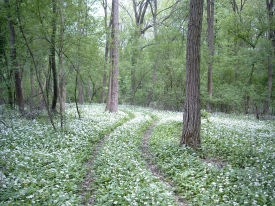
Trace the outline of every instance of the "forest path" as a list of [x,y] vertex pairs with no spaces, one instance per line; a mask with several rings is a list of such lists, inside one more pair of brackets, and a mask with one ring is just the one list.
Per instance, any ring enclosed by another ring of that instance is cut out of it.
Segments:
[[157,121],[156,121],[145,131],[144,136],[142,140],[141,149],[143,156],[147,164],[148,169],[152,172],[152,174],[162,181],[168,188],[170,188],[174,195],[177,203],[180,206],[185,206],[189,204],[177,193],[176,193],[174,184],[169,179],[165,178],[165,175],[161,172],[156,164],[155,164],[153,155],[150,153],[149,142],[150,136],[154,128],[157,124]]
[[85,177],[82,183],[82,188],[83,204],[86,205],[91,205],[95,202],[95,198],[92,194],[90,186],[95,181],[95,177],[93,173],[92,174],[92,169],[94,165],[94,163],[98,156],[103,146],[105,141],[109,138],[110,135],[116,128],[125,124],[133,118],[134,118],[133,114],[128,112],[128,118],[123,123],[119,124],[114,128],[107,134],[102,137],[99,142],[95,145],[91,155],[91,159],[85,163],[85,165],[87,169]]
[[171,187],[170,187],[162,180],[153,173],[148,167],[141,149],[141,145],[143,145],[144,132],[148,130],[154,120],[148,112],[134,111],[130,120],[115,128],[110,134],[105,136],[98,144],[93,153],[93,158],[86,164],[90,164],[89,170],[85,178],[83,186],[86,188],[83,194],[85,205],[162,205],[169,205],[173,206],[180,205],[176,199]]

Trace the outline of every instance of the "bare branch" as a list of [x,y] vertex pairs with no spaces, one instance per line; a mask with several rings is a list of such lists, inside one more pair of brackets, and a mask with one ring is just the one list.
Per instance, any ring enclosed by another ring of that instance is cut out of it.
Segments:
[[[158,15],[163,12],[173,7],[175,8],[175,7],[180,1],[181,0],[177,0],[174,4],[158,12],[157,15]],[[173,8],[173,10],[174,10],[174,9]]]
[[134,21],[130,13],[128,12],[130,11],[121,4],[119,4],[122,9],[126,11],[126,12],[130,18],[132,22]]

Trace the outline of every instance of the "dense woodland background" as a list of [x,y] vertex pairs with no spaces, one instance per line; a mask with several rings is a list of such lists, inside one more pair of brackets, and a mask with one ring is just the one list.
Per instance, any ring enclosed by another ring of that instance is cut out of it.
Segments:
[[[111,14],[111,1],[103,0],[45,0],[41,1],[19,0],[0,0],[0,58],[0,103],[16,108],[23,112],[28,108],[32,110],[46,108],[50,111],[65,111],[65,102],[75,102],[79,104],[86,102],[105,103],[107,98],[110,67]],[[207,0],[204,4],[204,11],[201,46],[201,107],[212,111],[246,113],[254,113],[258,115],[274,114],[275,110],[273,72],[275,63],[274,59],[275,43],[275,25],[273,0],[260,1],[256,0]],[[189,4],[189,0],[120,0],[119,8],[119,103],[147,106],[163,109],[182,111],[185,95],[185,60]]]

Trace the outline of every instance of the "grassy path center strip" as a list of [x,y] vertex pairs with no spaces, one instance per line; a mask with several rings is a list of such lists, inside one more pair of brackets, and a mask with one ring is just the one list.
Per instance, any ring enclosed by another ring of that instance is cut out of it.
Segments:
[[94,205],[177,205],[177,204],[171,191],[160,179],[154,176],[150,170],[149,170],[140,150],[140,146],[142,143],[143,134],[151,124],[152,118],[143,112],[134,112],[135,118],[116,128],[109,136],[104,143],[95,161],[93,172],[95,175],[95,180],[92,184],[92,189],[95,199]]
[[[142,140],[141,150],[143,154],[143,156],[147,164],[148,169],[152,172],[152,174],[158,178],[169,188],[170,188],[173,192],[175,187],[173,183],[166,178],[165,178],[164,174],[160,171],[158,167],[154,162],[154,158],[150,151],[149,144],[148,142],[153,129],[156,126],[157,122],[154,122],[150,127],[144,134],[144,136]],[[178,205],[180,206],[184,206],[188,204],[180,195],[175,192],[174,191],[174,195]]]
[[128,113],[128,117],[123,119],[124,120],[115,125],[111,131],[107,134],[103,136],[95,146],[92,153],[91,158],[90,160],[85,163],[85,164],[87,168],[87,172],[85,176],[84,180],[82,184],[83,189],[82,193],[83,199],[83,203],[86,205],[91,205],[95,202],[95,198],[92,194],[90,188],[90,186],[95,179],[94,175],[91,172],[91,170],[97,157],[107,138],[110,136],[111,132],[115,130],[115,129],[123,124],[124,124],[131,119],[135,117],[134,116],[132,113],[128,112],[125,113]]

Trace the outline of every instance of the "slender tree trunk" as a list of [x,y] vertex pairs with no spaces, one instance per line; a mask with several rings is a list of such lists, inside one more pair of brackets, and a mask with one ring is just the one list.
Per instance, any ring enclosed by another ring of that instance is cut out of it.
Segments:
[[63,0],[60,0],[60,8],[61,18],[60,37],[60,47],[58,57],[59,64],[58,62],[59,74],[59,97],[60,107],[61,123],[61,127],[63,127],[63,117],[65,110],[66,96],[66,92],[65,75],[65,71],[63,67],[63,56],[64,58],[63,50],[64,32],[65,26],[64,20],[65,22],[63,11]]
[[211,101],[213,92],[212,79],[213,58],[214,56],[214,0],[207,0],[207,15],[208,33],[208,37],[207,35],[208,43],[209,54],[208,67],[208,90],[209,100],[207,103],[207,110],[209,111],[213,110],[212,109]]
[[75,101],[77,112],[79,119],[81,119],[81,115],[78,105],[77,96],[77,92],[78,78],[79,73],[77,71],[75,82],[75,88],[74,93]]
[[[151,87],[147,98],[146,106],[150,106],[150,104],[153,98],[154,88],[154,87],[156,80],[158,64],[159,55],[158,54],[158,50],[157,33],[157,18],[156,20],[157,14],[157,0],[154,0],[154,8],[151,6],[152,13],[153,17],[153,22],[154,34],[154,38],[156,42],[155,60],[154,68],[153,72],[152,81],[152,89]],[[153,4],[149,4],[151,5]]]
[[119,52],[118,48],[119,44],[118,36],[119,22],[119,13],[118,0],[113,0],[112,3],[112,30],[111,37],[112,41],[111,46],[111,70],[110,79],[111,81],[109,82],[111,91],[110,94],[110,100],[108,100],[110,104],[109,109],[108,107],[109,112],[110,112],[114,113],[118,111],[118,88],[119,64]]
[[103,72],[102,86],[101,101],[103,103],[105,103],[106,94],[107,76],[108,65],[109,47],[109,33],[110,27],[107,22],[108,22],[107,5],[107,0],[103,0],[104,16],[104,22],[106,33],[105,53],[104,71]]
[[132,67],[131,68],[131,81],[130,100],[130,104],[133,105],[135,104],[135,95],[137,88],[136,90],[137,85],[136,80],[136,70],[138,54],[139,53],[138,44],[139,40],[138,39],[140,35],[138,30],[134,37],[133,42],[133,46],[131,60]]
[[92,88],[91,84],[91,81],[89,80],[87,80],[87,94],[89,102],[92,100],[92,91],[91,86]]
[[203,0],[190,0],[190,7],[188,29],[187,45],[186,62],[186,90],[184,110],[183,117],[183,124],[182,135],[180,143],[180,146],[185,145],[196,149],[196,148],[200,147],[201,142],[200,133],[201,122],[200,91],[200,52],[201,32],[202,28],[203,6]]
[[41,82],[39,76],[38,67],[34,57],[34,55],[27,40],[27,39],[22,26],[20,12],[19,10],[20,6],[20,1],[16,1],[17,19],[18,17],[19,28],[24,40],[24,41],[31,56],[31,58],[33,62],[34,67],[36,75],[39,85],[39,87],[42,92],[42,94],[41,92],[44,101],[46,105],[47,111],[49,118],[54,130],[56,130],[55,123],[54,123],[52,114],[48,104],[46,102],[46,97],[43,91],[42,83]]
[[80,104],[84,104],[84,95],[83,86],[81,81],[78,81],[78,103]]
[[6,65],[5,65],[8,69],[8,76],[6,79],[5,77],[2,73],[1,75],[3,78],[3,80],[7,89],[8,97],[8,104],[10,107],[11,109],[13,106],[13,97],[12,93],[13,93],[12,91],[11,82],[13,78],[11,77],[13,76],[12,71],[9,67],[8,63],[8,59],[6,55],[5,58]]
[[112,79],[111,72],[110,70],[109,77],[108,92],[106,104],[105,111],[109,111],[110,109],[111,95],[111,90],[112,86],[111,88],[112,83]]
[[52,111],[56,112],[56,107],[58,96],[58,78],[57,73],[55,56],[56,44],[56,33],[57,25],[56,21],[57,15],[56,17],[57,9],[57,4],[56,0],[52,0],[53,17],[52,24],[52,34],[51,38],[50,55],[50,67],[52,71],[53,79],[53,92],[52,103],[51,107]]
[[35,104],[32,106],[36,106],[37,102],[36,92],[34,84],[35,80],[34,82],[35,75],[34,77],[34,70],[32,66],[30,69],[30,80],[31,88],[32,100],[32,104]]
[[[11,52],[10,50],[11,55],[12,67],[15,83],[15,90],[17,101],[19,108],[19,110],[22,114],[24,110],[24,106],[23,91],[21,81],[21,75],[17,60],[16,61],[17,56],[17,53],[15,43],[16,45],[15,36],[15,31],[13,22],[11,18],[11,14],[9,12],[8,15],[8,25],[10,38],[10,42]],[[5,0],[5,4],[8,9],[10,9],[9,0]]]

